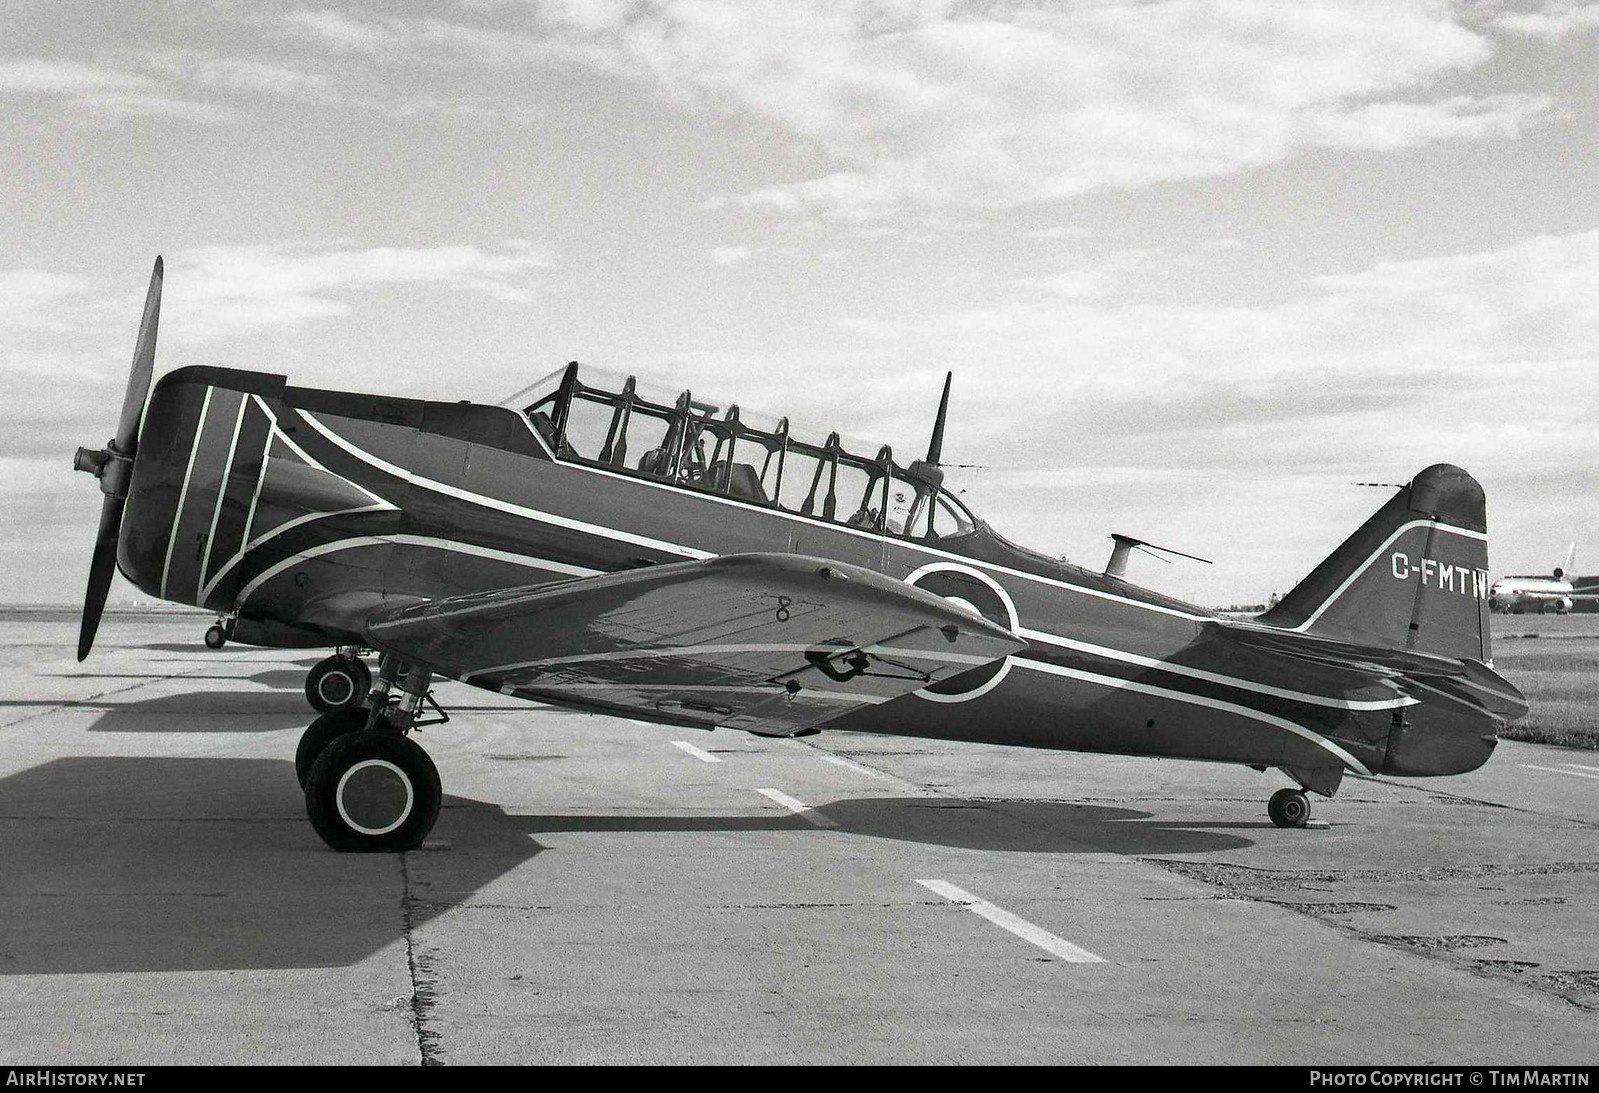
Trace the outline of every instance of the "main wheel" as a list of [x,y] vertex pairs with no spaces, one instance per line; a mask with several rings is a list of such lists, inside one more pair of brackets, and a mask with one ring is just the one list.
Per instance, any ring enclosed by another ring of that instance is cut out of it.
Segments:
[[295,759],[295,768],[298,781],[302,789],[306,786],[311,768],[327,746],[340,737],[365,728],[369,711],[366,706],[347,709],[331,710],[317,717],[303,733],[298,744]]
[[1276,826],[1284,828],[1305,827],[1310,815],[1310,805],[1308,797],[1300,790],[1284,788],[1274,793],[1268,803],[1268,815]]
[[334,654],[313,667],[308,674],[305,685],[306,696],[312,707],[319,712],[348,709],[363,705],[370,690],[371,674],[365,663],[358,658]]
[[438,771],[427,753],[413,741],[397,732],[384,729],[345,734],[328,745],[312,766],[305,789],[306,814],[317,833],[333,850],[382,853],[418,848],[433,826],[441,806],[442,792]]
[[204,643],[207,648],[214,650],[222,648],[226,643],[228,634],[220,624],[214,624],[205,631],[204,638]]

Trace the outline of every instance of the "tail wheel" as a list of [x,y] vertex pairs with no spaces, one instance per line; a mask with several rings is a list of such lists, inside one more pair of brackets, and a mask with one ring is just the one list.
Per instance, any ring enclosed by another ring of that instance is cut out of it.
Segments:
[[364,704],[370,690],[371,674],[365,663],[358,658],[334,655],[318,663],[308,674],[305,686],[306,697],[313,708],[320,712],[353,709]]
[[332,849],[349,852],[390,852],[418,848],[436,822],[443,795],[437,769],[425,751],[410,738],[388,730],[362,731],[346,734],[330,742],[311,767],[305,788],[306,814],[317,833]]
[[1274,793],[1268,803],[1268,815],[1276,826],[1284,828],[1296,828],[1305,826],[1310,816],[1310,804],[1307,795],[1300,790],[1284,788]]
[[295,756],[295,766],[298,782],[302,789],[306,787],[311,769],[324,750],[339,737],[364,729],[368,719],[368,710],[365,706],[349,709],[331,710],[316,718],[301,736]]
[[213,650],[220,649],[226,644],[227,636],[223,627],[219,624],[214,624],[206,630],[204,636],[204,643],[206,647]]

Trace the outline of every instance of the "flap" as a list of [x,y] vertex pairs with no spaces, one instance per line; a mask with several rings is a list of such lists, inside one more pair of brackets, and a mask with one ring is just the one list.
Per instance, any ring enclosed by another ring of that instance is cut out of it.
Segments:
[[792,554],[743,554],[657,566],[565,582],[461,596],[376,613],[366,621],[367,640],[374,648],[427,665],[441,674],[505,693],[659,721],[739,728],[772,735],[789,735],[841,716],[865,704],[881,703],[1001,659],[1027,645],[1008,630],[937,596],[857,566]]

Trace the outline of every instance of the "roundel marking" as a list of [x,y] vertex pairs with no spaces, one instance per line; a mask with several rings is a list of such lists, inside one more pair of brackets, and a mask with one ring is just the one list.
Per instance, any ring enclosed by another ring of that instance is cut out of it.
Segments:
[[[919,567],[904,579],[907,584],[939,596],[963,608],[1013,631],[1017,630],[1018,618],[1014,602],[1004,588],[994,578],[974,567],[959,563],[939,561]],[[1005,677],[1011,668],[1012,658],[1008,656],[995,664],[984,666],[913,692],[917,696],[933,702],[952,703],[969,701],[992,691]]]

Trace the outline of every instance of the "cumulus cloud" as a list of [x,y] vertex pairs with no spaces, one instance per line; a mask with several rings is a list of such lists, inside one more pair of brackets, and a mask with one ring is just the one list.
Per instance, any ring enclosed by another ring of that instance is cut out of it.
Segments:
[[242,115],[228,107],[188,98],[148,75],[128,71],[124,68],[35,58],[0,59],[0,94],[45,96],[59,101],[80,114],[103,117],[170,117],[206,124],[223,124],[237,120]]
[[550,263],[548,253],[526,241],[515,240],[490,249],[467,245],[415,248],[380,247],[356,250],[329,250],[300,245],[265,245],[197,248],[176,255],[172,264],[185,286],[179,301],[189,336],[203,338],[255,327],[293,325],[313,319],[345,315],[351,311],[349,295],[372,287],[422,285],[449,291],[478,293],[507,302],[530,302],[538,291],[541,273]]
[[[1119,0],[1069,5],[1021,0],[975,5],[915,0],[640,0],[630,3],[541,0],[523,6],[463,5],[452,20],[294,9],[278,25],[321,47],[394,65],[585,66],[648,86],[686,108],[757,115],[804,139],[824,167],[809,177],[781,179],[726,197],[750,208],[872,222],[896,213],[1007,208],[1101,190],[1228,173],[1278,161],[1315,146],[1398,148],[1433,142],[1513,137],[1551,112],[1550,100],[1532,93],[1434,96],[1436,82],[1487,62],[1494,47],[1455,7],[1430,0],[1330,0],[1307,6],[1267,0]],[[1567,22],[1586,19],[1586,5],[1557,15]]]
[[[1453,451],[1496,460],[1503,454],[1489,429],[1510,417],[1538,420],[1573,444],[1586,429],[1599,455],[1599,427],[1587,424],[1599,399],[1599,296],[1599,232],[1535,238],[1492,251],[1378,264],[1361,272],[1313,279],[1291,298],[1269,306],[1113,305],[1080,295],[1042,293],[997,305],[893,321],[853,319],[848,328],[872,347],[882,398],[861,397],[864,404],[892,404],[892,391],[912,370],[953,362],[969,441],[997,461],[1111,459],[1122,446],[1133,445],[1156,466],[1245,467],[1267,443],[1282,467],[1342,459],[1347,435],[1379,437],[1385,450]],[[960,383],[960,361],[982,361],[981,383]],[[1562,392],[1557,400],[1528,397],[1539,390]]]
[[565,1],[542,4],[543,19],[599,63],[653,82],[672,95],[754,111],[814,141],[839,167],[825,174],[761,187],[742,195],[746,205],[782,211],[812,209],[865,220],[907,207],[1005,207],[1103,189],[1229,172],[1281,159],[1303,148],[1329,144],[1387,147],[1515,134],[1549,109],[1547,100],[1531,95],[1392,102],[1395,92],[1421,92],[1440,76],[1479,65],[1491,55],[1490,41],[1459,23],[1451,9],[1428,1],[1344,0],[1307,6],[1252,0],[1220,4],[1199,0],[1081,5],[1007,3],[981,6],[841,0],[806,5],[756,0],[730,4],[662,1],[598,9]]
[[151,81],[138,75],[111,68],[87,65],[76,62],[33,58],[2,58],[0,62],[0,92],[15,92],[56,95],[74,95],[83,93],[146,88],[152,86]]
[[1495,25],[1508,31],[1544,39],[1558,39],[1579,31],[1599,29],[1599,3],[1581,3],[1574,0],[1553,0],[1535,11],[1501,13],[1494,21]]
[[0,331],[24,329],[57,330],[70,328],[70,318],[66,305],[86,292],[89,287],[82,278],[26,268],[0,272],[0,300],[5,302],[0,309]]

